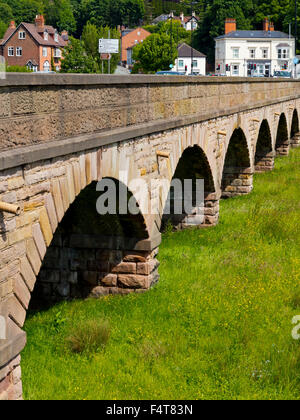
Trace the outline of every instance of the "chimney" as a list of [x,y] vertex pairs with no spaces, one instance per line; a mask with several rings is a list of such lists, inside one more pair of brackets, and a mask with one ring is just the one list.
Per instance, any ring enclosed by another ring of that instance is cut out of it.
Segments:
[[263,31],[269,31],[269,22],[268,18],[265,18],[263,22]]
[[182,11],[180,14],[180,19],[183,24],[184,21],[184,14]]
[[9,27],[9,28],[14,29],[16,29],[15,21],[11,21]]
[[194,10],[192,13],[192,17],[196,17],[196,14]]
[[274,23],[272,22],[270,22],[269,29],[270,31],[274,31],[275,30]]
[[174,13],[175,12],[171,11],[169,16],[171,17],[169,18],[174,18]]
[[42,15],[37,15],[35,19],[35,25],[39,33],[40,32],[44,32],[45,22],[44,16]]
[[225,21],[225,35],[229,34],[228,33],[236,31],[236,19],[231,18],[227,18]]

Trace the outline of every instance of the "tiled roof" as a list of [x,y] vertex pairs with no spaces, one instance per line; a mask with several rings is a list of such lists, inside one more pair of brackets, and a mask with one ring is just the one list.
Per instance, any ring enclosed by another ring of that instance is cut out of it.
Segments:
[[4,35],[2,42],[4,43],[9,37],[10,39],[10,36],[14,33],[15,29],[11,28],[8,28],[5,34]]
[[178,46],[178,57],[181,58],[188,58],[192,56],[192,49],[193,51],[193,56],[194,58],[201,57],[207,57],[204,54],[186,44],[187,43],[183,43]]
[[239,31],[235,31],[228,33],[228,34],[217,37],[216,39],[224,39],[228,38],[239,39],[271,39],[276,39],[289,38],[289,35],[285,33],[278,31],[274,31],[252,30],[237,30]]
[[[12,35],[16,32],[23,26],[30,34],[36,41],[39,45],[46,46],[59,47],[63,47],[67,45],[67,43],[58,33],[58,42],[55,42],[53,38],[50,36],[49,37],[48,41],[44,40],[43,36],[39,33],[35,24],[32,24],[23,22],[16,28],[8,28],[8,29],[5,34],[3,40],[1,44],[5,44]],[[46,25],[45,24],[44,28],[48,33],[50,35],[55,35],[56,31],[52,26]]]

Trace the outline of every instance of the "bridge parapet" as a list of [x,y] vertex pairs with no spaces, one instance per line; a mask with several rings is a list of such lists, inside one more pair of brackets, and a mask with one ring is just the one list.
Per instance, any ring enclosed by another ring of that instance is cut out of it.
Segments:
[[[61,75],[28,75],[8,74],[6,79],[0,81],[0,151],[35,145],[62,143],[72,151],[86,150],[95,146],[95,137],[104,144],[182,126],[224,115],[295,98],[300,92],[300,84],[294,81],[245,79],[240,79],[173,76],[129,76]],[[1,158],[0,169],[4,169],[5,164]],[[72,147],[68,143],[68,139],[72,139]],[[6,167],[10,161],[6,158]],[[54,153],[57,157],[57,148]]]

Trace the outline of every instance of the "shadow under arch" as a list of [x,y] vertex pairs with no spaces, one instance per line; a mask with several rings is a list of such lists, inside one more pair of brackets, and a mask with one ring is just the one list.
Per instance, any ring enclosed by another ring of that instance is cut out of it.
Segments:
[[273,170],[274,166],[274,162],[275,154],[273,151],[272,142],[272,138],[270,128],[268,121],[264,119],[261,124],[256,145],[255,160],[255,172],[264,172]]
[[294,109],[292,119],[291,129],[290,138],[290,143],[291,147],[298,147],[300,144],[299,122],[298,112],[297,109]]
[[278,155],[288,155],[290,146],[288,127],[286,117],[284,113],[283,112],[280,116],[278,124],[275,147],[277,156]]
[[[212,171],[206,155],[202,148],[198,144],[185,149],[177,165],[171,184],[166,205],[165,206],[162,221],[162,230],[170,222],[174,228],[179,229],[185,228],[191,226],[209,226],[217,224],[219,216],[219,200],[217,197]],[[197,180],[204,180],[199,186],[204,187],[204,191],[203,201],[199,204],[197,201]],[[192,208],[187,213],[184,201],[185,191],[188,187],[190,191],[188,195],[191,197]],[[177,195],[175,184],[178,180],[180,181],[182,194]],[[177,212],[177,208],[181,208],[181,212]],[[190,182],[190,186],[186,183]]]
[[224,164],[222,178],[222,198],[229,198],[234,196],[247,194],[251,192],[253,187],[253,172],[251,168],[251,161],[247,142],[243,129],[239,128],[234,130],[229,142]]
[[[48,248],[32,294],[32,307],[41,307],[62,300],[92,296],[96,297],[109,294],[125,294],[139,290],[148,290],[158,279],[156,253],[151,249],[148,232],[144,218],[134,197],[127,187],[118,180],[110,178],[114,187],[112,193],[116,192],[116,214],[97,214],[96,203],[100,196],[106,193],[107,189],[102,192],[97,192],[96,187],[97,183],[93,182],[82,190],[65,214],[55,233],[51,244]],[[138,214],[121,214],[119,210],[119,195],[121,189],[124,194],[127,205],[130,199],[136,206]],[[106,182],[107,178],[101,181]],[[104,204],[108,200],[103,200]]]

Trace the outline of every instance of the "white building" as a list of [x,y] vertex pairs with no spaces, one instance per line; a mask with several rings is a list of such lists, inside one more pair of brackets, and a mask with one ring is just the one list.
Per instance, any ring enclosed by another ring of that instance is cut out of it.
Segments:
[[199,19],[196,15],[195,12],[192,12],[192,16],[185,16],[184,13],[181,13],[180,16],[176,16],[175,17],[174,12],[170,12],[170,14],[163,14],[159,16],[152,21],[152,24],[155,25],[161,22],[165,22],[171,19],[175,20],[180,22],[183,28],[184,28],[188,31],[193,31],[197,29],[199,24]]
[[193,63],[193,74],[204,75],[206,74],[206,56],[202,53],[191,47],[185,43],[183,43],[178,46],[178,57],[175,61],[175,65],[172,69],[172,71],[181,72],[187,74],[191,74],[192,70],[192,61]]
[[225,23],[225,35],[216,38],[216,49],[215,53],[216,63],[216,73],[231,76],[238,76],[242,77],[255,76],[273,76],[275,71],[287,71],[293,74],[294,68],[293,60],[295,51],[295,39],[287,34],[274,30],[274,25],[265,19],[262,31],[253,30],[241,31],[236,29],[236,23],[235,19],[227,19]]

